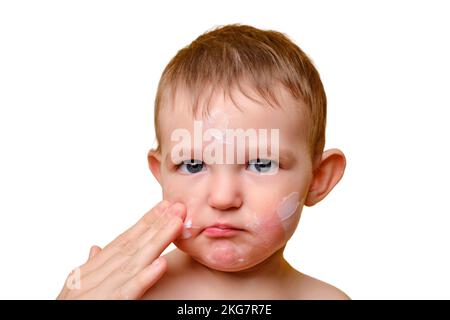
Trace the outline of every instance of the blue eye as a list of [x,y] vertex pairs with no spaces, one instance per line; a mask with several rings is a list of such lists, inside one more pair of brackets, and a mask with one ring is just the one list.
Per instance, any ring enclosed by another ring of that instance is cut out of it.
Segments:
[[262,159],[256,158],[258,159],[249,161],[247,169],[251,167],[255,169],[249,171],[257,170],[255,171],[258,173],[267,173],[267,172],[276,170],[278,167],[278,165],[276,161],[266,159]]
[[184,173],[190,174],[194,174],[202,171],[204,164],[202,161],[193,159],[189,159],[191,160],[185,160],[180,164],[178,166],[178,170],[179,170]]

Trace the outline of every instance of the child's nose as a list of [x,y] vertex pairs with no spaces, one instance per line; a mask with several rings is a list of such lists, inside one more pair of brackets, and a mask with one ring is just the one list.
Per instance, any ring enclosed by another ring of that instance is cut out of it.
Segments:
[[220,210],[225,210],[233,208],[239,208],[242,204],[242,185],[237,177],[232,173],[226,170],[224,170],[219,172],[215,172],[211,175],[211,179],[209,184],[208,197],[208,203],[210,206]]

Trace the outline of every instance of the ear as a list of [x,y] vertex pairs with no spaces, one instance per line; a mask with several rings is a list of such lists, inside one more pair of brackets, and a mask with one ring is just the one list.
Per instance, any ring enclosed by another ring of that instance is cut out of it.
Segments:
[[161,186],[161,154],[160,152],[153,149],[149,149],[151,150],[148,153],[148,164],[151,171],[153,175]]
[[317,167],[314,171],[312,181],[305,202],[305,206],[312,206],[324,199],[340,180],[344,173],[346,165],[346,158],[342,151],[338,149],[331,149],[323,152],[321,160]]

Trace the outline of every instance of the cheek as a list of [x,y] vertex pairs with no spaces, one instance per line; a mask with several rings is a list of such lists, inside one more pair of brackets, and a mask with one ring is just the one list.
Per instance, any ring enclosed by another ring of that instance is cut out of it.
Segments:
[[[186,218],[184,223],[184,227],[179,239],[187,239],[191,238],[193,233],[200,228],[198,224],[197,217],[195,212],[199,212],[200,205],[200,200],[197,196],[193,196],[189,194],[198,194],[192,187],[181,183],[174,185],[170,185],[164,188],[163,194],[163,198],[171,202],[172,203],[176,202],[180,202],[185,205],[187,210],[186,214]],[[187,193],[186,190],[190,190],[192,192]]]
[[254,233],[263,239],[263,244],[269,241],[269,239],[277,240],[282,239],[286,242],[292,235],[297,225],[300,215],[300,198],[298,192],[292,192],[279,200],[273,205],[265,205],[265,207],[271,207],[268,211],[263,209],[259,210],[260,214],[255,214],[251,222],[247,224],[248,228],[254,231]]
[[[204,238],[197,238],[195,229],[188,229],[184,234],[184,239],[191,238],[193,233],[193,238],[187,241],[176,241],[175,245],[182,250],[189,253],[192,257],[203,264],[215,269],[225,271],[233,271],[246,269],[255,265],[263,261],[283,246],[284,246],[295,230],[296,224],[300,216],[299,209],[300,205],[298,192],[293,192],[270,203],[268,202],[260,203],[259,207],[255,207],[251,209],[252,214],[244,219],[247,221],[245,227],[247,232],[241,237],[226,239],[205,240]],[[195,226],[196,216],[190,216],[189,211],[186,220],[188,227]],[[191,201],[191,208],[196,205],[195,201]]]
[[253,243],[253,251],[262,253],[263,252],[267,252],[284,244],[285,238],[285,234],[282,223],[275,213],[272,213],[262,217],[258,217],[254,219],[254,221],[247,225],[247,226],[252,233],[254,238]]
[[219,239],[210,243],[199,252],[198,257],[201,262],[217,270],[232,271],[247,269],[265,260],[285,244],[287,235],[284,222],[280,218],[275,210],[272,210],[260,216],[256,216],[246,225],[247,231],[251,235],[242,238],[230,239]]
[[300,208],[300,196],[298,192],[293,192],[282,199],[277,207],[276,212],[279,219],[283,227],[285,233],[285,237],[286,241],[291,237],[294,232],[299,220],[301,212]]

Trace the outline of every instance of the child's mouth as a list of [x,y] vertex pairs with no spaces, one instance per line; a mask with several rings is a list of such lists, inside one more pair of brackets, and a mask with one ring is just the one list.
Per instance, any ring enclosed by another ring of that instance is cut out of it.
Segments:
[[244,230],[233,226],[224,224],[216,224],[207,227],[203,229],[202,233],[203,233],[207,236],[214,238],[221,237],[231,237],[236,235],[240,232]]

